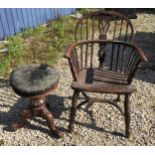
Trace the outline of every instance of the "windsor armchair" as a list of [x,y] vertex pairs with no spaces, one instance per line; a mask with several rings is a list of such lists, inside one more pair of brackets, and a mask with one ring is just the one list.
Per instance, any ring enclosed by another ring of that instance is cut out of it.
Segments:
[[[75,43],[70,45],[65,55],[67,59],[68,58],[74,80],[71,86],[74,91],[72,102],[71,112],[70,117],[69,131],[72,132],[77,109],[86,103],[91,105],[95,102],[106,102],[111,104],[118,108],[124,116],[125,122],[125,136],[129,138],[130,132],[130,115],[129,100],[129,96],[133,91],[132,86],[130,85],[133,77],[138,65],[142,61],[147,63],[147,58],[142,50],[138,47],[129,43],[125,42],[109,40],[86,40],[88,41],[83,41]],[[86,92],[106,93],[111,94],[115,94],[124,96],[124,111],[119,107],[116,100],[107,100],[89,97]],[[105,45],[104,49],[106,53],[105,59],[102,66],[99,66],[101,59],[98,59],[98,52],[101,45]],[[83,94],[86,100],[78,104],[79,95]]]

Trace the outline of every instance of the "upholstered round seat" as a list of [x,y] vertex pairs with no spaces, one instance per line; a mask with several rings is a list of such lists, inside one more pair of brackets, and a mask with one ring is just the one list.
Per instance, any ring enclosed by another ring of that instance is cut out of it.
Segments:
[[10,78],[10,83],[15,92],[19,95],[25,97],[35,96],[40,95],[46,92],[51,90],[51,89],[55,88],[58,83],[59,79],[59,76],[57,72],[52,68],[45,64],[33,64],[29,65],[26,65],[18,68],[13,71],[12,72]]

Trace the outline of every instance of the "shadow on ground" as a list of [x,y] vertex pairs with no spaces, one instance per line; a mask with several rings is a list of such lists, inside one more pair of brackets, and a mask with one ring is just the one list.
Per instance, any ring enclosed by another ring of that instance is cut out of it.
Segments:
[[2,88],[10,86],[10,83],[8,79],[6,79],[0,78],[0,88]]
[[[5,112],[0,110],[0,124],[3,124],[4,126],[3,130],[7,131],[8,132],[15,132],[11,130],[11,124],[20,120],[20,112],[25,109],[30,105],[30,100],[28,99],[23,98],[19,98],[16,103],[15,103],[12,105],[8,104],[8,106],[4,106],[8,108],[9,108],[8,112]],[[69,118],[61,118],[62,111],[63,112],[67,110],[68,113],[70,113],[70,106],[69,108],[65,108],[64,104],[64,100],[66,99],[71,100],[68,102],[71,102],[72,97],[71,96],[67,97],[63,97],[55,95],[50,95],[47,97],[47,101],[49,105],[49,111],[52,112],[54,118],[65,122],[69,122]],[[122,133],[109,131],[104,129],[97,126],[96,125],[96,121],[94,117],[93,118],[93,113],[89,110],[88,110],[83,107],[83,108],[80,109],[82,110],[88,114],[91,121],[91,124],[83,123],[78,120],[75,120],[75,126],[78,125],[95,130],[101,132],[109,133],[113,135],[123,136],[124,138],[124,134]],[[25,128],[33,130],[37,130],[46,134],[53,138],[56,138],[55,135],[51,133],[49,129],[43,127],[46,126],[47,126],[46,120],[41,119],[37,117],[33,117],[32,120],[38,124],[40,124],[41,125],[37,125],[31,124],[28,120],[27,123],[25,126]],[[68,131],[66,126],[62,127],[64,128],[57,128],[61,131],[67,133]],[[5,107],[2,105],[0,104],[0,109]]]
[[[19,121],[20,119],[20,112],[27,108],[30,104],[30,100],[25,98],[19,98],[16,103],[12,104],[14,105],[9,105],[7,106],[3,104],[1,105],[0,103],[0,109],[4,108],[5,107],[9,108],[8,112],[5,112],[0,110],[0,124],[3,124],[4,126],[3,130],[10,132],[15,132],[11,130],[11,124]],[[60,117],[62,112],[65,110],[64,106],[64,102],[62,97],[55,95],[49,95],[47,98],[49,106],[49,111],[52,112],[54,118],[60,119],[58,118]],[[37,123],[40,124],[41,124],[41,126],[32,124],[28,121],[27,120],[27,125],[26,123],[25,128],[31,129],[34,130],[38,130],[42,132],[47,134],[53,138],[56,138],[54,134],[53,135],[50,129],[43,128],[43,126],[47,126],[47,124],[46,120],[41,119],[37,117],[33,117],[32,120]],[[66,133],[66,129],[64,128],[57,128]]]
[[155,14],[155,8],[137,8],[136,11],[138,13],[144,13],[151,14]]
[[148,63],[142,63],[139,68],[140,69],[139,76],[137,73],[136,79],[141,80],[145,82],[153,83],[154,85],[155,81],[155,77],[151,77],[151,80],[150,77],[151,75],[146,72],[146,70],[155,71],[155,32],[153,33],[149,32],[151,33],[141,32],[137,32],[134,36],[134,38],[136,42],[137,45],[140,46],[148,58]]

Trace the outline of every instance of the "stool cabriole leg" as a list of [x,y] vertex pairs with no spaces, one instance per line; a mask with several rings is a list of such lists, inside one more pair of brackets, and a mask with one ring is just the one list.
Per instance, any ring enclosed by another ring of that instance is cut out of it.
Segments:
[[40,115],[41,113],[41,118],[42,116],[45,120],[46,119],[47,122],[50,129],[58,138],[62,138],[63,137],[63,133],[58,130],[54,123],[53,115],[52,114],[47,108],[46,106],[43,110],[42,108]]
[[25,126],[27,119],[31,118],[33,116],[32,109],[29,108],[29,109],[22,111],[21,114],[20,121],[16,123],[13,123],[11,127],[13,131],[14,130],[15,131]]

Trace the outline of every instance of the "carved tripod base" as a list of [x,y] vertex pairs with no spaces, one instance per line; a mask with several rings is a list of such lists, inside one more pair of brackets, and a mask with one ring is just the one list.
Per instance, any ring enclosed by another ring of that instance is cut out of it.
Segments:
[[47,122],[50,129],[55,135],[56,137],[61,138],[63,137],[63,133],[58,130],[54,123],[54,120],[51,112],[47,109],[46,102],[45,103],[44,99],[33,99],[32,101],[32,105],[27,109],[21,112],[21,117],[19,122],[15,123],[12,124],[12,130],[16,131],[17,130],[25,126],[26,124],[27,119],[32,118],[34,116],[38,116],[43,118],[46,119]]

